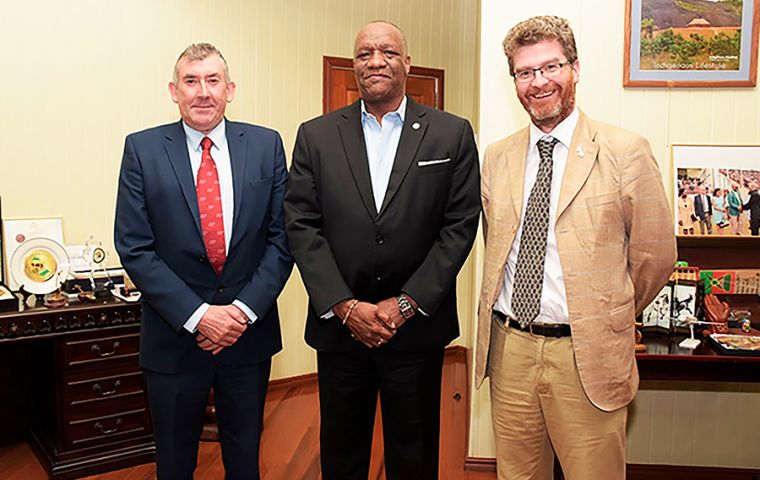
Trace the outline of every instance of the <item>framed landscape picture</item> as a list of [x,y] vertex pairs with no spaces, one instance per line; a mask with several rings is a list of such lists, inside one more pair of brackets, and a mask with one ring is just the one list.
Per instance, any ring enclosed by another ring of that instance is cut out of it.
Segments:
[[671,145],[671,155],[674,175],[673,182],[674,201],[673,205],[675,234],[681,236],[717,236],[732,237],[753,235],[753,210],[747,208],[753,195],[759,195],[760,179],[760,145]]
[[637,87],[751,87],[756,85],[758,35],[758,11],[760,7],[760,0],[626,0],[624,71],[624,86]]

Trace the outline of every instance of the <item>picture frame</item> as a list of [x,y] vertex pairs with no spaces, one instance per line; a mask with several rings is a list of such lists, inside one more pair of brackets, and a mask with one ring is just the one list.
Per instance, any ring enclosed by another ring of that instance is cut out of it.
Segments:
[[677,283],[673,285],[671,307],[671,316],[674,329],[684,329],[688,327],[688,318],[697,316],[697,284]]
[[[743,206],[748,200],[751,189],[754,184],[760,184],[760,145],[719,145],[673,144],[671,148],[671,158],[673,177],[673,199],[674,231],[677,236],[716,237],[727,238],[739,236],[743,237],[760,238],[751,236],[749,212],[745,211],[738,212],[730,205],[736,205],[737,201]],[[701,189],[705,190],[709,198],[702,197],[699,208],[696,204]],[[699,215],[700,210],[707,210],[711,212],[708,219]],[[707,208],[701,207],[706,204]]]
[[655,298],[642,312],[642,328],[647,329],[653,329],[668,332],[671,330],[672,297],[673,293],[673,282],[668,282],[661,290]]
[[758,45],[758,27],[760,23],[760,0],[626,0],[623,87],[752,87],[756,86]]
[[14,291],[18,290],[19,286],[9,271],[11,259],[13,254],[18,247],[26,241],[33,238],[47,238],[56,241],[63,246],[63,237],[62,218],[58,217],[52,217],[48,218],[35,218],[7,219],[3,220],[4,240],[3,250],[6,266],[5,279],[9,288]]

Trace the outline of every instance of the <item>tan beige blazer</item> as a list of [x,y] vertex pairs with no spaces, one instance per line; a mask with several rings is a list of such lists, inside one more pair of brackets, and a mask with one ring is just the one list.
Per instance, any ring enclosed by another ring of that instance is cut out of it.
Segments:
[[[599,408],[608,411],[624,406],[635,397],[639,380],[634,355],[634,318],[656,296],[672,271],[676,256],[673,220],[658,167],[647,141],[639,135],[592,120],[581,113],[572,141],[561,189],[555,229],[566,289],[575,359],[583,387],[591,402]],[[479,305],[475,371],[477,386],[487,374],[487,362],[490,339],[491,310],[503,285],[505,263],[520,222],[523,197],[524,168],[530,134],[527,128],[489,146],[485,155],[482,178],[483,221],[486,245],[482,287]]]

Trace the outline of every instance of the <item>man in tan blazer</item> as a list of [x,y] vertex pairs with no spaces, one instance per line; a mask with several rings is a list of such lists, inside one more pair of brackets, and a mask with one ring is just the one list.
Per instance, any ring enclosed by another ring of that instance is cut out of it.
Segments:
[[558,456],[567,480],[622,479],[625,475],[625,438],[626,406],[634,397],[639,383],[634,354],[634,318],[655,296],[670,275],[677,256],[671,216],[658,167],[647,141],[638,135],[590,119],[575,107],[575,88],[581,71],[573,34],[565,19],[546,16],[530,18],[512,28],[503,42],[519,100],[531,117],[532,125],[488,147],[483,168],[482,193],[486,247],[476,353],[476,384],[489,376],[499,479],[552,479],[553,449]]

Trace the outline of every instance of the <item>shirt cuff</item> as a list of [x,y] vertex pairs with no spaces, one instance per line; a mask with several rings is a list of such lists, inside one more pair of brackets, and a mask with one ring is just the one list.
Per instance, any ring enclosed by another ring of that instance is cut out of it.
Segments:
[[429,317],[429,315],[424,311],[420,308],[418,306],[417,312],[421,314],[426,317]]
[[183,326],[185,329],[191,333],[195,333],[197,328],[198,324],[209,308],[209,304],[203,303],[196,310],[188,319]]
[[248,323],[253,324],[258,318],[256,314],[245,304],[241,300],[236,299],[231,303],[236,306],[245,313],[248,318]]
[[320,318],[325,320],[333,317],[336,316],[336,315],[331,308],[330,310],[327,311],[327,312],[320,316]]

